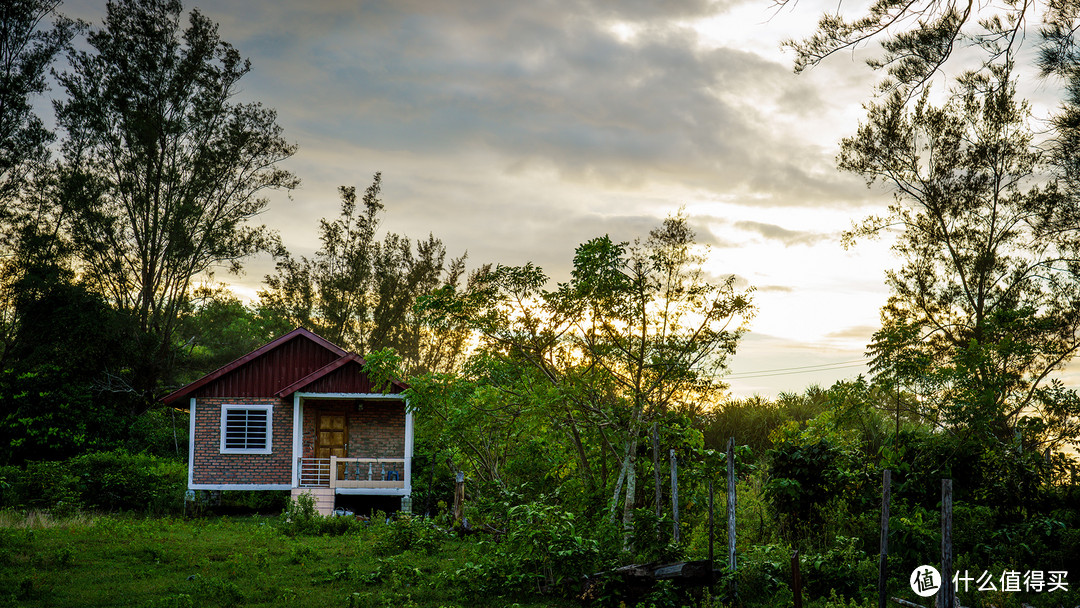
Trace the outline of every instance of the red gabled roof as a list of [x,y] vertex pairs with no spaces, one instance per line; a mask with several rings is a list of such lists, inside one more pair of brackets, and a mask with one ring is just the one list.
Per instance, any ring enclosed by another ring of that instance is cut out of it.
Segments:
[[[182,399],[258,359],[297,339],[305,339],[317,346],[329,351],[322,356],[336,360],[351,354],[333,343],[302,327],[298,328],[227,364],[205,376],[177,390],[162,398],[162,402],[169,403]],[[296,375],[278,382],[287,382],[291,384]],[[275,392],[276,387],[265,396],[270,396]]]
[[[278,397],[284,397],[300,390],[318,381],[327,377],[332,373],[353,361],[362,368],[366,363],[364,359],[355,353],[347,353],[336,360],[284,387],[274,394]],[[391,378],[390,382],[399,392],[408,388],[406,384],[395,378]]]

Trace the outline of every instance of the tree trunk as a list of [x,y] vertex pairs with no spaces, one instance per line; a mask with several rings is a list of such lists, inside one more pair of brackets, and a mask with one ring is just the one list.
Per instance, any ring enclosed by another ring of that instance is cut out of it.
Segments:
[[632,549],[633,515],[633,511],[636,495],[636,469],[635,465],[636,439],[633,443],[635,448],[628,458],[629,467],[627,471],[627,486],[623,514],[623,518],[624,540],[623,544],[624,550],[629,551]]

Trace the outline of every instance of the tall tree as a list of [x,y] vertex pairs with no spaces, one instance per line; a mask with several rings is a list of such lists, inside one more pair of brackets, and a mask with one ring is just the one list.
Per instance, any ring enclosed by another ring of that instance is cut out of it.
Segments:
[[50,29],[42,26],[60,3],[56,0],[11,0],[0,5],[0,221],[11,221],[10,214],[28,182],[43,169],[49,156],[48,145],[54,138],[33,110],[33,98],[47,90],[46,76],[55,56],[65,48],[76,33],[77,27],[73,21],[59,16]]
[[[1064,0],[988,3],[948,0],[874,0],[867,4],[859,4],[856,16],[846,15],[841,4],[821,17],[816,33],[803,40],[788,40],[784,44],[794,50],[796,73],[816,65],[835,53],[877,45],[877,51],[868,51],[867,64],[885,73],[879,83],[879,91],[899,93],[907,104],[913,102],[935,77],[948,74],[950,60],[959,55],[954,65],[967,66],[980,63],[983,74],[992,77],[995,71],[1013,71],[1019,66],[1059,80],[1062,84],[1062,106],[1051,118],[1044,146],[1054,152],[1045,159],[1054,166],[1062,188],[1075,197],[1080,194],[1080,57],[1076,33],[1080,27],[1080,0]],[[795,4],[797,0],[775,0],[778,7]]]
[[97,294],[76,283],[72,272],[55,264],[39,264],[21,268],[18,279],[11,287],[14,309],[19,321],[0,370],[0,445],[0,462],[15,463],[30,459],[61,459],[89,449],[110,449],[129,432],[129,403],[103,389],[129,361],[128,321]]
[[239,81],[250,69],[250,63],[219,37],[216,25],[197,10],[190,12],[187,28],[181,28],[182,6],[178,0],[119,0],[108,3],[104,25],[88,34],[89,50],[72,51],[68,57],[72,69],[58,76],[68,98],[55,104],[58,123],[66,134],[62,147],[65,165],[60,203],[66,211],[82,278],[135,320],[144,338],[132,386],[149,397],[169,370],[175,353],[174,336],[179,316],[196,276],[222,266],[238,272],[245,257],[270,244],[272,236],[265,227],[247,223],[268,205],[261,193],[269,189],[296,187],[298,179],[277,165],[295,152],[296,147],[283,140],[274,111],[256,103],[236,103]]
[[0,368],[4,367],[6,352],[18,329],[15,288],[23,279],[22,264],[30,254],[32,235],[23,235],[24,231],[35,231],[42,218],[34,215],[40,201],[36,194],[37,188],[28,187],[33,181],[44,182],[48,179],[49,144],[55,137],[33,111],[33,99],[47,90],[47,72],[56,56],[65,48],[77,31],[77,23],[59,16],[49,28],[45,25],[60,1],[56,0],[11,0],[0,5]]
[[897,226],[901,230],[894,248],[904,265],[886,276],[893,293],[882,313],[883,325],[870,348],[877,370],[915,384],[929,411],[942,424],[967,429],[1001,442],[1012,442],[1021,426],[1036,427],[1024,440],[1051,446],[1077,433],[1076,395],[1053,382],[1053,374],[1074,356],[1080,346],[1080,200],[1065,193],[1047,171],[1045,154],[1033,143],[1027,104],[1015,100],[1015,85],[1006,69],[994,69],[991,76],[970,73],[961,78],[951,100],[942,107],[932,107],[924,93],[910,111],[899,92],[883,103],[869,106],[869,115],[856,136],[843,140],[839,168],[862,174],[871,183],[882,180],[896,195],[887,215],[869,218],[845,236],[849,239],[876,235]]
[[314,329],[326,338],[364,354],[392,347],[402,359],[402,369],[408,375],[433,371],[449,371],[459,365],[467,337],[463,328],[446,325],[435,330],[424,325],[414,312],[415,300],[444,284],[457,285],[464,273],[464,256],[447,261],[445,247],[434,235],[415,243],[406,237],[389,232],[378,240],[379,217],[384,207],[379,196],[381,189],[381,174],[377,173],[359,201],[354,187],[340,187],[341,205],[338,219],[320,219],[319,235],[322,245],[313,258],[294,258],[284,247],[278,251],[276,272],[265,279],[266,289],[260,292],[260,307],[275,316]]
[[[483,375],[481,384],[505,392],[507,405],[501,409],[484,409],[519,417],[522,404],[545,419],[544,427],[563,433],[583,489],[593,497],[597,491],[612,492],[612,514],[625,487],[624,521],[628,521],[635,500],[636,458],[639,439],[650,422],[669,412],[694,413],[717,401],[725,386],[720,377],[753,311],[749,294],[736,288],[734,277],[709,282],[702,272],[704,257],[685,216],[679,215],[668,218],[643,241],[616,243],[606,236],[593,239],[576,248],[571,282],[547,289],[548,277],[536,266],[483,268],[463,293],[448,287],[425,299],[421,306],[432,319],[460,318],[480,334],[484,368],[498,371]],[[419,400],[438,417],[439,399]],[[607,476],[607,461],[614,460],[617,475]]]
[[178,329],[178,341],[182,343],[176,369],[176,376],[179,382],[190,382],[248,353],[295,328],[295,326],[263,309],[245,304],[225,285],[212,286],[201,286],[193,291],[189,309],[182,315],[181,325]]

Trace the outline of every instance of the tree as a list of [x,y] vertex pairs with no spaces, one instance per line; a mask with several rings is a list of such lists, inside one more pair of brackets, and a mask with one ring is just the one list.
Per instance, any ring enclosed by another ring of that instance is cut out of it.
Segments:
[[176,325],[196,277],[223,266],[238,272],[245,257],[270,244],[272,236],[265,227],[247,224],[268,204],[259,194],[268,189],[296,187],[298,179],[277,165],[297,149],[282,138],[274,111],[256,103],[237,103],[238,82],[251,68],[234,47],[220,40],[216,25],[195,9],[185,30],[180,27],[182,8],[179,0],[119,0],[108,3],[104,25],[87,36],[91,51],[75,50],[68,54],[71,70],[58,76],[68,98],[55,103],[58,124],[66,132],[62,147],[64,158],[58,204],[63,208],[82,278],[120,310],[130,315],[143,336],[131,386],[149,398],[174,364]]
[[34,214],[38,197],[32,196],[38,188],[27,187],[33,182],[44,182],[48,176],[49,144],[54,137],[33,110],[33,98],[47,90],[46,74],[56,55],[67,46],[77,30],[76,23],[58,16],[50,29],[42,26],[60,2],[51,0],[13,0],[0,6],[0,369],[6,357],[5,352],[19,329],[12,289],[23,278],[17,260],[25,258],[27,244],[22,234],[25,230],[36,230],[42,219]]
[[114,310],[97,294],[76,283],[72,272],[52,263],[22,267],[18,281],[12,286],[13,304],[19,322],[0,370],[0,445],[0,462],[22,462],[29,459],[61,459],[94,448],[108,448],[130,429],[118,417],[126,414],[127,404],[102,388],[129,363],[128,320]]
[[51,29],[43,29],[42,24],[61,2],[57,0],[12,0],[0,6],[0,222],[6,223],[13,218],[4,216],[10,214],[28,182],[45,167],[49,154],[48,145],[54,138],[33,110],[33,97],[47,90],[46,74],[55,56],[66,47],[78,30],[74,21],[58,16]]
[[[1044,2],[1008,2],[997,4],[945,1],[873,0],[861,16],[850,19],[837,10],[821,16],[816,33],[803,41],[789,40],[783,43],[796,52],[795,71],[800,72],[843,50],[854,50],[872,43],[880,44],[880,52],[872,54],[866,63],[886,73],[879,84],[880,91],[897,93],[908,103],[914,101],[935,76],[945,73],[949,60],[964,49],[973,54],[957,62],[969,65],[973,59],[981,62],[983,74],[991,77],[996,70],[1010,72],[1030,55],[1022,52],[1033,39],[1038,52],[1034,67],[1042,77],[1059,77],[1062,83],[1062,107],[1051,118],[1046,147],[1053,151],[1046,159],[1056,168],[1061,188],[1074,196],[1080,194],[1080,48],[1074,34],[1080,26],[1080,1],[1064,0]],[[798,0],[775,0],[778,7],[795,4]]]
[[[1080,53],[1073,37],[1080,15],[1080,5],[1074,0],[1055,2],[1008,2],[998,6],[980,5],[970,1],[964,2],[931,0],[912,2],[905,0],[874,0],[861,16],[850,19],[837,10],[821,16],[816,33],[803,41],[789,40],[783,44],[796,52],[795,68],[797,72],[817,64],[835,53],[855,49],[875,41],[881,44],[881,52],[866,61],[872,68],[885,70],[886,75],[881,84],[882,90],[899,92],[907,99],[913,99],[919,89],[933,77],[959,49],[971,47],[981,52],[986,66],[1005,66],[1015,62],[1029,34],[1028,24],[1039,24],[1039,34],[1035,37],[1040,54],[1039,66],[1044,74],[1056,73],[1070,80],[1076,80]],[[775,0],[778,7],[795,4],[795,0]]]
[[467,336],[462,328],[446,325],[435,328],[426,327],[414,313],[415,300],[444,284],[457,285],[464,271],[464,256],[447,262],[445,248],[440,240],[431,235],[425,240],[416,242],[397,234],[387,233],[380,242],[377,238],[379,215],[384,207],[380,199],[381,175],[377,172],[358,205],[355,187],[341,186],[341,214],[334,220],[321,219],[319,232],[322,245],[313,258],[295,258],[284,248],[279,249],[275,274],[265,277],[266,288],[259,293],[261,307],[269,314],[287,320],[290,324],[310,327],[328,339],[363,354],[389,348],[394,349],[402,358],[403,372],[408,375],[433,371],[450,371],[459,364]]
[[[465,407],[480,394],[485,403],[477,415],[495,421],[528,417],[537,427],[562,433],[582,492],[591,499],[612,491],[612,515],[625,487],[624,520],[628,523],[635,502],[638,441],[650,422],[670,412],[694,413],[717,401],[725,386],[719,378],[753,310],[748,293],[736,289],[733,276],[713,283],[705,279],[701,266],[705,258],[682,214],[668,218],[643,241],[616,243],[606,236],[593,239],[576,248],[571,282],[547,289],[548,277],[535,265],[482,267],[462,293],[449,286],[422,300],[421,308],[432,321],[461,320],[480,335],[483,373],[473,374],[483,391],[455,401]],[[417,405],[448,421],[460,417],[460,413],[443,411],[442,400],[420,396]],[[492,405],[492,387],[504,394],[499,406]]]
[[244,304],[224,284],[213,288],[205,285],[197,288],[192,294],[189,310],[185,310],[177,334],[181,345],[176,368],[176,376],[180,382],[191,382],[240,357],[295,328],[286,321],[266,310]]
[[1053,374],[1075,355],[1080,342],[1080,200],[1063,191],[1047,169],[1046,156],[1033,142],[1027,104],[1015,100],[1015,85],[1006,69],[993,69],[991,75],[970,73],[962,77],[950,101],[941,108],[931,106],[925,93],[909,111],[899,91],[882,104],[870,104],[868,118],[855,136],[842,141],[839,168],[863,174],[869,184],[884,181],[895,193],[887,216],[871,217],[845,235],[846,240],[877,235],[897,226],[900,230],[894,249],[904,265],[886,275],[892,294],[882,313],[883,326],[870,346],[876,370],[916,388],[927,414],[946,427],[966,430],[1002,445],[1017,443],[1017,433],[1027,428],[1021,439],[1026,447],[1053,447],[1078,434],[1076,396],[1053,381]]

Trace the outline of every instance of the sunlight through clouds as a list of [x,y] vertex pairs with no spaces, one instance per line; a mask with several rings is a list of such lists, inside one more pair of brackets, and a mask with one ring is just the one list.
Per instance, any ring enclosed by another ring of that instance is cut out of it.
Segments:
[[[759,3],[686,0],[668,3],[560,0],[542,5],[485,0],[449,4],[414,1],[367,3],[315,0],[300,5],[277,0],[203,7],[227,40],[252,61],[253,71],[242,81],[242,97],[275,109],[287,139],[299,144],[299,152],[285,164],[304,184],[289,196],[273,193],[270,209],[260,217],[297,256],[317,250],[317,219],[337,215],[339,185],[367,186],[376,170],[383,172],[384,229],[419,238],[430,233],[443,240],[451,256],[467,252],[471,269],[488,262],[539,265],[555,280],[566,280],[576,244],[604,233],[624,242],[643,237],[669,214],[684,206],[702,241],[713,245],[708,271],[719,276],[736,275],[761,288],[755,296],[759,310],[750,331],[768,340],[748,341],[734,361],[741,368],[769,359],[832,357],[837,349],[860,351],[857,339],[831,337],[877,324],[877,309],[884,301],[883,271],[891,262],[887,247],[839,248],[839,233],[888,198],[833,168],[839,139],[854,131],[874,75],[859,62],[846,57],[796,77],[779,41],[811,33],[817,11],[812,5],[776,15]],[[251,261],[242,277],[225,277],[249,298],[274,264],[266,257]],[[97,20],[103,8],[90,0],[64,3],[71,15]]]

